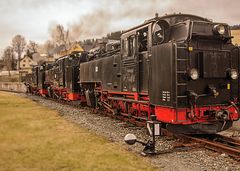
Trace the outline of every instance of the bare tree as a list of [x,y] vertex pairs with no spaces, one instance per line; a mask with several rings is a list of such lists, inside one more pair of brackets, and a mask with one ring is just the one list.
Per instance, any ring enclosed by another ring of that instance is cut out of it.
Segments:
[[4,66],[5,66],[9,74],[10,77],[10,71],[13,70],[14,64],[14,58],[13,51],[13,47],[9,46],[6,48],[5,49],[3,53],[3,57],[2,57],[4,62]]
[[57,25],[52,29],[51,36],[53,41],[56,46],[65,45],[65,49],[69,44],[69,33],[68,29],[66,32],[63,26],[59,24]]
[[28,49],[31,54],[32,52],[32,54],[37,52],[38,50],[39,45],[34,41],[32,41],[30,40],[27,46],[27,50]]
[[49,40],[45,42],[44,44],[44,48],[45,54],[46,52],[49,56],[51,52],[54,48],[54,46],[53,42],[52,42]]
[[18,58],[17,66],[18,71],[20,68],[20,61],[22,53],[26,45],[26,41],[24,37],[21,35],[16,35],[12,40],[12,45],[15,52],[16,52],[18,56],[17,60]]

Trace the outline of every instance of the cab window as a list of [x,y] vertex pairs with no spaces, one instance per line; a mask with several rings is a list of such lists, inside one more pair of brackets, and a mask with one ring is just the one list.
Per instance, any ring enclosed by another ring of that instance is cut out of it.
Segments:
[[133,57],[135,53],[135,47],[136,49],[135,44],[135,39],[136,41],[135,36],[136,35],[132,35],[126,38],[122,41],[122,47],[123,51],[122,49],[123,58],[126,58]]
[[134,56],[135,52],[135,37],[134,36],[130,36],[129,39],[129,55],[127,56]]
[[127,57],[128,55],[128,45],[129,47],[128,43],[128,39],[126,37],[123,41],[122,39],[122,47],[123,51],[122,54],[123,52],[123,57]]
[[140,52],[147,51],[148,45],[148,27],[142,29],[137,32],[138,38],[138,51]]
[[164,42],[164,35],[165,31],[164,26],[158,23],[155,23],[153,26],[153,42],[156,46],[156,44],[160,44]]

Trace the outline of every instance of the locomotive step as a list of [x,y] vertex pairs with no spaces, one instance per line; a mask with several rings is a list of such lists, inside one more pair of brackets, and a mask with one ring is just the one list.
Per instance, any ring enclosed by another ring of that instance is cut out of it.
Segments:
[[188,72],[185,71],[175,71],[180,74],[184,74]]
[[178,86],[186,86],[188,84],[186,83],[177,83]]
[[177,61],[188,61],[188,59],[184,59],[178,58]]

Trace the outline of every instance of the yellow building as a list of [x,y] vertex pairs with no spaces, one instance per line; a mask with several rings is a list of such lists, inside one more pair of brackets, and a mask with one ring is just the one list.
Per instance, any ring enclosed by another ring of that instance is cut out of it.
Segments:
[[54,49],[53,55],[54,59],[57,59],[61,57],[65,56],[74,52],[82,52],[85,50],[77,43],[75,43],[68,48],[65,47],[65,45],[61,45],[58,47]]
[[37,64],[36,63],[36,62],[33,61],[32,57],[25,55],[20,61],[20,71],[24,71],[29,73],[30,71],[31,73],[32,66]]

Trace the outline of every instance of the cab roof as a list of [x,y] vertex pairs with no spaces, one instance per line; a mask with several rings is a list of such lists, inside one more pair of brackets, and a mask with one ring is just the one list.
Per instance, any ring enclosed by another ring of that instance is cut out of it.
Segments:
[[167,21],[170,26],[183,21],[188,20],[195,21],[199,21],[212,22],[212,21],[206,18],[205,18],[198,16],[190,14],[184,14],[181,13],[177,14],[172,14],[161,16],[159,17],[156,13],[156,16],[154,18],[147,20],[142,24],[127,30],[125,30],[122,34],[126,33],[133,30],[137,29],[141,27],[149,25],[151,23],[155,22],[159,20],[163,20]]

